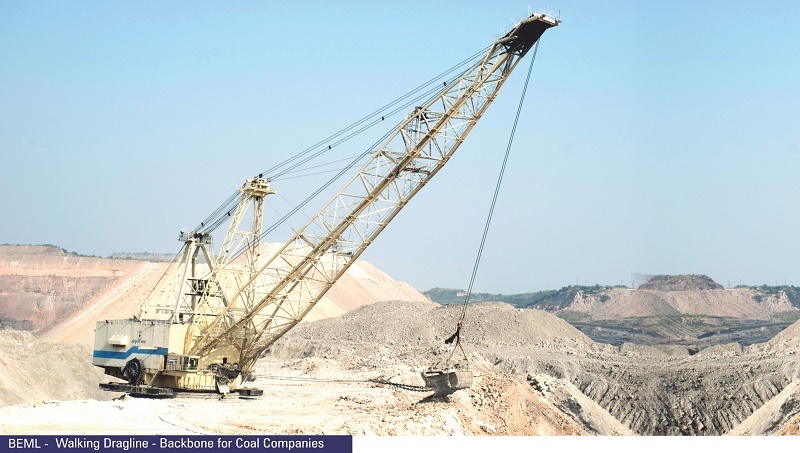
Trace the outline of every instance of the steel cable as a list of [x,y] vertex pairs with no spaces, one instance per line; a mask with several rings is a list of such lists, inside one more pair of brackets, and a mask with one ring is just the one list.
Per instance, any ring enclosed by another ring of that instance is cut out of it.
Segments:
[[[488,46],[420,85],[414,89],[360,119],[339,131],[309,147],[258,175],[260,177],[279,177],[317,157],[379,123],[384,121],[386,116],[390,116],[405,108],[416,100],[425,97],[431,92],[440,89],[429,90],[413,100],[402,105],[387,113],[385,111],[422,90],[483,54],[488,48]],[[194,229],[207,234],[212,232],[224,222],[229,213],[238,200],[240,194],[237,190],[211,214]],[[273,176],[270,174],[311,152],[318,147],[348,132],[369,120],[381,114],[384,113],[379,120],[374,121],[341,139],[316,152],[311,156]]]
[[516,114],[501,167],[487,218],[476,258],[473,268],[461,313],[457,326],[457,330],[454,336],[455,344],[451,353],[448,358],[448,363],[457,347],[466,355],[460,342],[460,332],[465,320],[467,308],[473,288],[479,267],[485,245],[499,193],[508,161],[515,133],[521,113],[540,41],[536,41],[531,61],[523,88]]

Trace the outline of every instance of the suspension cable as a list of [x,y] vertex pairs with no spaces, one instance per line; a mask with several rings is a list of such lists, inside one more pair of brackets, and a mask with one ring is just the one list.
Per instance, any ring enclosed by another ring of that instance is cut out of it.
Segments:
[[539,45],[538,39],[535,46],[516,114],[495,189],[476,258],[472,272],[469,284],[457,326],[457,331],[451,339],[455,340],[454,348],[450,355],[455,352],[456,346],[460,348],[463,354],[463,348],[460,343],[460,332],[466,316],[466,312],[480,263],[486,240],[492,219],[511,149],[516,130],[521,113],[529,82]]
[[482,55],[488,50],[489,45],[436,76],[432,78],[410,91],[380,108],[370,113],[341,130],[327,137],[312,145],[304,150],[267,170],[261,173],[268,175],[308,153],[314,149],[334,139],[360,125],[416,93],[445,76],[453,72],[462,66]]
[[387,113],[379,119],[374,120],[366,125],[331,144],[327,147],[322,149],[285,169],[273,175],[268,176],[272,179],[278,178],[292,171],[313,159],[329,151],[334,147],[339,145],[383,121],[386,116],[391,116],[407,108],[422,99],[429,99],[432,94],[441,92],[442,87],[436,86]]
[[[267,229],[260,233],[259,240],[263,240],[268,235],[296,213],[321,193],[352,168],[362,159],[369,154],[378,146],[386,140],[402,122],[399,122],[397,126],[385,134],[370,147],[350,162],[347,166],[343,168],[334,176],[325,183],[289,212],[275,222]],[[241,249],[232,256],[231,261],[242,255],[247,249]]]
[[[360,119],[341,130],[322,140],[258,175],[258,177],[265,177],[269,178],[281,176],[326,152],[383,121],[389,116],[393,115],[420,99],[428,97],[431,92],[438,91],[439,87],[429,90],[385,114],[385,111],[423,90],[435,82],[457,70],[485,53],[489,45],[403,95]],[[195,228],[195,231],[201,231],[206,234],[211,233],[224,222],[237,202],[240,195],[238,189],[211,214]],[[318,147],[351,131],[369,120],[380,115],[380,119],[376,119],[315,153],[277,174],[269,176],[273,173],[306,155]],[[443,84],[448,86],[448,81]]]
[[[263,240],[268,235],[291,217],[356,165],[365,157],[370,154],[396,131],[404,120],[396,125],[375,142],[366,150],[350,162],[347,166],[343,167],[340,171],[289,212],[274,223],[260,234],[259,240]],[[423,98],[427,99],[426,103],[430,101],[433,96],[438,96],[442,90],[447,88],[445,83],[444,87],[435,87],[425,92],[421,95],[406,104],[409,105]],[[233,254],[231,260],[234,260],[245,252],[245,249],[241,249]],[[331,149],[327,148],[315,154],[314,156],[318,155]],[[470,66],[465,72],[473,69]],[[283,173],[279,173],[275,177],[279,177]],[[403,108],[405,107],[399,107],[395,112]],[[350,138],[349,136],[341,140],[346,140]]]

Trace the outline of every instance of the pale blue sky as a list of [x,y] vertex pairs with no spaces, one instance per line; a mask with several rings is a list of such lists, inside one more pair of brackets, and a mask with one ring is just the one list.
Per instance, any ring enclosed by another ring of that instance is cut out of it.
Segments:
[[[82,253],[105,256],[118,251],[177,252],[177,230],[198,224],[244,180],[334,132],[489,44],[529,8],[524,2],[414,1],[390,2],[48,2],[0,1],[0,150],[4,170],[0,179],[0,243],[50,243]],[[800,2],[688,1],[549,1],[539,6],[561,11],[562,25],[544,34],[475,291],[510,293],[552,288],[575,283],[629,284],[631,273],[705,273],[723,284],[800,283]],[[466,287],[525,75],[521,66],[448,166],[412,201],[363,256],[394,277],[424,290],[433,286]],[[323,181],[309,178],[275,184],[285,198],[296,203]],[[348,157],[365,149],[356,142],[333,157]],[[269,240],[282,242],[289,236],[284,230]],[[274,208],[285,211],[288,205],[276,197]],[[313,212],[323,199],[304,210]],[[372,140],[387,130],[374,130]]]

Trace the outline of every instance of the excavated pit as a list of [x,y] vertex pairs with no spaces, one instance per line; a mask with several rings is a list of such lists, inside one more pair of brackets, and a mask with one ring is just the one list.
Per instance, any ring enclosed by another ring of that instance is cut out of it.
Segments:
[[545,372],[566,378],[593,400],[636,433],[643,435],[718,435],[727,433],[798,378],[800,366],[794,357],[760,352],[729,354],[700,354],[684,357],[670,357],[654,351],[634,352],[630,350],[619,354],[604,354],[594,357],[571,356],[572,362],[565,366],[565,359],[556,354],[546,358],[518,357],[507,360],[504,368],[516,372]]
[[[702,349],[676,345],[661,347],[627,344],[618,347],[597,343],[566,322],[541,310],[519,309],[498,302],[471,305],[463,332],[464,345],[478,375],[474,387],[453,394],[450,402],[425,400],[422,396],[399,389],[344,383],[321,386],[276,383],[267,376],[282,373],[328,380],[381,378],[412,385],[422,385],[418,372],[446,357],[450,350],[441,343],[454,332],[461,308],[420,301],[391,301],[362,306],[339,316],[299,325],[273,346],[259,369],[259,385],[292,395],[295,408],[270,425],[239,421],[242,407],[215,410],[212,419],[196,416],[196,402],[113,403],[121,416],[135,415],[163,430],[163,419],[195,431],[253,433],[267,428],[275,432],[318,432],[321,427],[331,432],[429,435],[447,433],[522,435],[546,434],[649,435],[797,434],[800,369],[800,322],[795,323],[767,343],[743,347],[734,343]],[[98,371],[89,365],[87,347],[36,343],[29,334],[6,332],[0,362],[15,368],[4,376],[3,388],[19,390],[1,395],[0,405],[89,398],[95,400],[113,396],[96,394]],[[117,424],[112,417],[95,418],[110,402],[97,401],[78,404],[58,403],[41,406],[8,406],[0,432],[39,429],[38,414],[45,409],[58,417],[60,406],[70,421],[95,416],[93,423]],[[271,397],[246,409],[254,413],[283,410],[283,404]],[[27,376],[36,376],[43,389],[33,385]],[[320,410],[329,415],[345,411],[342,417],[318,415]],[[43,390],[62,389],[55,393]]]
[[[485,303],[472,306],[465,328],[466,349],[487,359],[501,370],[520,377],[540,376],[536,383],[549,378],[568,382],[635,433],[642,435],[675,435],[708,436],[728,433],[800,378],[800,362],[798,358],[798,325],[794,325],[769,343],[743,347],[736,344],[721,345],[701,350],[677,346],[658,348],[627,343],[619,347],[597,344],[562,320],[538,310],[519,310],[501,303]],[[422,304],[394,303],[368,306],[340,317],[303,326],[292,332],[274,348],[273,354],[285,354],[288,348],[306,355],[325,350],[329,358],[335,349],[363,361],[411,360],[415,354],[430,354],[431,346],[448,337],[458,315],[458,307],[440,307]],[[575,418],[583,417],[580,412],[569,407],[572,394],[556,404]],[[435,354],[420,358],[420,363],[437,358]],[[394,322],[381,322],[382,317]]]

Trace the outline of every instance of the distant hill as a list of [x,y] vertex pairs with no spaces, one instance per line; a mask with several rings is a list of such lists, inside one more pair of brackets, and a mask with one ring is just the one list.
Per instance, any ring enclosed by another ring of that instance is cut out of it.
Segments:
[[[158,261],[159,254],[117,254],[117,258],[104,258],[79,255],[52,245],[34,246],[0,245],[0,329],[5,327],[34,331],[39,338],[60,342],[92,342],[95,320],[126,317],[136,314],[141,304],[167,270],[170,263]],[[307,321],[337,316],[364,305],[386,300],[426,301],[425,297],[410,285],[395,280],[367,262],[357,260],[326,294],[306,317]],[[278,244],[262,244],[265,256],[270,256],[277,250]]]
[[[777,287],[742,287],[726,289],[705,275],[655,275],[641,285],[636,290],[620,286],[568,286],[560,289],[513,295],[473,293],[470,301],[497,301],[509,303],[519,308],[535,308],[550,312],[572,323],[596,341],[619,344],[627,341],[648,344],[696,344],[707,345],[725,342],[739,342],[743,344],[766,341],[800,317],[800,288],[791,286]],[[463,302],[463,290],[435,288],[423,293],[433,301],[446,304]]]
[[53,245],[27,246],[4,245],[0,247],[0,327],[9,327],[17,329],[38,331],[44,329],[73,312],[87,300],[99,294],[114,281],[143,273],[147,263],[133,260],[117,260],[81,255]]
[[[579,292],[586,294],[598,294],[607,290],[627,287],[621,286],[614,286],[594,285],[592,286],[567,286],[557,290],[547,290],[529,293],[511,294],[471,293],[470,302],[502,302],[507,303],[517,308],[536,308],[551,312],[556,312],[568,306]],[[433,288],[422,293],[431,300],[443,305],[463,303],[465,291],[460,289]]]
[[643,290],[680,291],[724,290],[723,286],[714,281],[710,277],[703,275],[691,275],[655,275],[636,289]]
[[112,259],[137,260],[155,262],[171,262],[175,260],[176,256],[175,254],[140,252],[135,253],[123,252],[117,252],[112,254],[109,258]]

